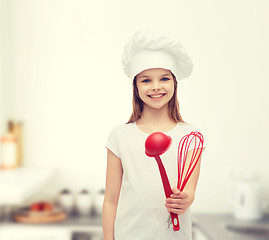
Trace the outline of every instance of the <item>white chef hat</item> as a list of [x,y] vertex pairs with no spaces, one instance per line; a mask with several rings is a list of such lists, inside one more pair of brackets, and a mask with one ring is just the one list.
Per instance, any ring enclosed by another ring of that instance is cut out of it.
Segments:
[[192,62],[185,49],[178,41],[176,37],[158,32],[147,30],[140,30],[135,32],[124,48],[122,59],[122,63],[124,72],[132,81],[136,75],[143,71],[147,69],[154,68],[162,68],[170,70],[175,76],[178,81],[187,77],[191,74],[193,67]]

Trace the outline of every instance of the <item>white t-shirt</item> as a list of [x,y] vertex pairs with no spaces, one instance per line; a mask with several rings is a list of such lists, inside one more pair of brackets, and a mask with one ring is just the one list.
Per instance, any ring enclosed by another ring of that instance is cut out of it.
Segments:
[[[169,214],[165,206],[166,200],[162,182],[157,163],[154,157],[148,157],[145,153],[145,141],[150,134],[141,131],[135,123],[121,125],[114,128],[110,133],[107,142],[106,147],[112,151],[121,161],[123,169],[122,184],[118,204],[114,228],[114,240],[192,240],[191,227],[191,222],[190,209],[187,209],[185,213],[179,216],[180,230],[174,232],[172,223],[169,228],[167,221]],[[172,143],[169,149],[165,153],[160,156],[167,173],[170,184],[172,188],[177,186],[178,176],[177,158],[178,150],[178,146],[181,138],[192,131],[201,131],[196,127],[187,123],[178,123],[173,129],[164,133],[172,137]]]

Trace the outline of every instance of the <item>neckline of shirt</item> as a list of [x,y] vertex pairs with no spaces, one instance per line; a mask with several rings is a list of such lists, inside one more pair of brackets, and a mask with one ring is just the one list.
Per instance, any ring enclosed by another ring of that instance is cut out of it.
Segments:
[[[133,123],[135,127],[138,131],[139,132],[144,135],[148,136],[152,133],[148,133],[143,131],[137,126],[136,122],[133,122]],[[174,131],[175,131],[175,130],[179,125],[179,123],[177,123],[173,128],[167,131],[163,132],[165,134],[169,134]]]

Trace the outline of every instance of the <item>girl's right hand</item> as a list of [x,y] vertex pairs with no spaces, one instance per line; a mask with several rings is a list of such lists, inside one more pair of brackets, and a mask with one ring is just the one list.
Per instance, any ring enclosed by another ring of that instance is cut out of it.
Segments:
[[177,188],[173,188],[172,190],[173,194],[171,194],[170,198],[168,198],[167,197],[165,206],[167,207],[167,211],[170,212],[180,215],[184,213],[185,213],[186,209],[190,206],[192,202],[191,198],[189,194],[185,192],[180,192]]

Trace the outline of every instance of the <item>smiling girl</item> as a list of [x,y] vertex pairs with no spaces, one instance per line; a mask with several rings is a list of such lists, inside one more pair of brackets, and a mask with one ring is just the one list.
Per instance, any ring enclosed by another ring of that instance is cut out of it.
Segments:
[[[124,48],[123,59],[124,72],[131,78],[133,86],[133,112],[128,122],[112,129],[107,140],[107,164],[106,189],[103,207],[103,232],[104,240],[147,240],[156,239],[165,240],[169,239],[188,240],[192,239],[191,230],[190,206],[194,200],[195,192],[200,170],[200,159],[183,192],[176,189],[178,177],[177,160],[177,147],[181,138],[192,131],[196,131],[197,127],[184,122],[179,112],[179,105],[177,97],[177,87],[178,81],[190,75],[192,71],[192,63],[183,46],[172,36],[150,31],[138,31],[132,37]],[[154,160],[145,154],[145,141],[152,132],[162,132],[172,137],[172,144],[169,150],[161,156],[174,193],[166,200],[158,168]],[[170,212],[178,214],[181,228],[178,232],[173,231],[172,225],[167,222]],[[189,154],[194,149],[189,148]]]

